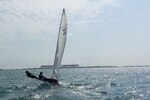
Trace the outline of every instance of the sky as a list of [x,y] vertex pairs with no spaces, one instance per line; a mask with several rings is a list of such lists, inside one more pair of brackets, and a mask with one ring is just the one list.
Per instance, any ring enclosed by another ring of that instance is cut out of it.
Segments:
[[150,24],[150,15],[149,8],[150,0],[0,0],[0,69],[27,68],[37,68],[43,65],[53,64],[54,60],[54,56],[56,48],[56,44],[60,22],[61,17],[62,9],[65,8],[67,17],[68,25],[68,34],[65,51],[63,57],[62,64],[78,64],[84,66],[96,65],[105,66],[125,66],[130,65],[150,65]]

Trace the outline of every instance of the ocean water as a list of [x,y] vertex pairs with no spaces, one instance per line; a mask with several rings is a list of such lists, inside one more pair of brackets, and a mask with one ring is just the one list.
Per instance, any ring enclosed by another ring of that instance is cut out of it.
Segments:
[[[118,68],[76,68],[64,69],[60,69],[60,75],[61,85],[59,86],[53,86],[49,84],[44,83],[35,79],[31,79],[27,77],[26,76],[24,72],[26,71],[24,70],[0,70],[0,100],[150,100],[150,68],[146,67],[122,67]],[[45,76],[50,76],[52,71],[51,69],[34,69],[28,70],[36,75],[38,75],[40,71],[44,71],[43,72]]]

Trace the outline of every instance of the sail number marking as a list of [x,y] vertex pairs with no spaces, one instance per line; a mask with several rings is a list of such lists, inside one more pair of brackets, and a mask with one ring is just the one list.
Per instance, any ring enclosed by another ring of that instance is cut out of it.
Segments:
[[64,28],[63,30],[62,28],[63,34],[64,35],[66,35],[67,29],[68,28]]

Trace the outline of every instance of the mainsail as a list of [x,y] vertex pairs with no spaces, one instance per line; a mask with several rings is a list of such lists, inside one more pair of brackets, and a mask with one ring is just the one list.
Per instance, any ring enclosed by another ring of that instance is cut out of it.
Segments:
[[65,9],[63,9],[61,20],[60,25],[58,36],[56,49],[54,62],[53,69],[52,78],[57,79],[58,81],[59,75],[59,68],[61,64],[62,57],[63,55],[66,42],[67,34],[67,21],[65,11]]

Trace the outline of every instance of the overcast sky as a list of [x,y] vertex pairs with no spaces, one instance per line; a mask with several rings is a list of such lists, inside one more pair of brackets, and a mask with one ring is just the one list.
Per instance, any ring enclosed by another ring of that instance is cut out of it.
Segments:
[[63,7],[65,8],[68,22],[68,36],[65,50],[62,62],[62,64],[69,64],[92,65],[145,65],[150,65],[150,10],[150,0],[0,0],[0,69],[9,68],[17,68],[38,67],[41,65],[49,64],[53,64],[57,38],[61,15]]

